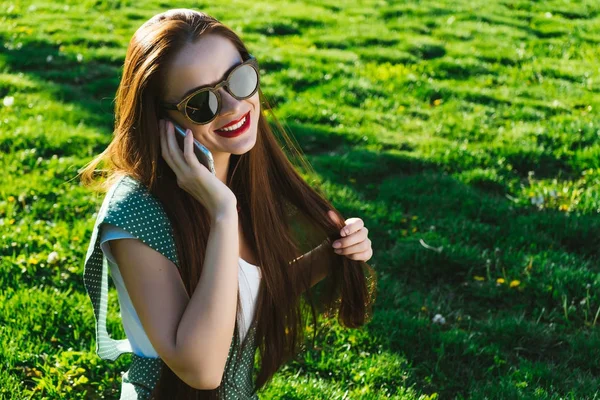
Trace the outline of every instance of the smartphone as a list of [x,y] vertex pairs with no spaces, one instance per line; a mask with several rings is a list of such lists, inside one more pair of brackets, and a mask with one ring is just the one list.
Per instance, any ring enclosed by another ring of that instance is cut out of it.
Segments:
[[[194,137],[194,152],[199,162],[205,166],[213,175],[216,175],[213,157],[210,151],[196,139]],[[173,120],[169,119],[173,124],[175,132],[176,139],[182,151],[184,151],[185,130],[181,127]]]

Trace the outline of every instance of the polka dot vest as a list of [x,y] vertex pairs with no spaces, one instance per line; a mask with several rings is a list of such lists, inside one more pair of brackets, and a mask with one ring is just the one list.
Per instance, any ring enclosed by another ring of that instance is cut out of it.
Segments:
[[[100,358],[113,361],[125,353],[132,353],[132,362],[130,368],[122,375],[121,395],[120,400],[148,399],[159,377],[163,362],[160,358],[141,357],[133,353],[128,339],[113,339],[107,331],[106,322],[108,298],[108,263],[100,247],[100,228],[103,223],[110,223],[128,231],[150,247],[164,255],[179,268],[179,264],[170,221],[159,200],[148,191],[146,187],[132,177],[123,176],[109,189],[98,213],[85,259],[83,278],[85,287],[92,304],[95,318],[96,351]],[[252,325],[247,333],[249,342],[245,348],[239,365],[235,364],[240,348],[237,320],[221,386],[221,399],[259,399],[254,390],[253,375],[256,325]]]

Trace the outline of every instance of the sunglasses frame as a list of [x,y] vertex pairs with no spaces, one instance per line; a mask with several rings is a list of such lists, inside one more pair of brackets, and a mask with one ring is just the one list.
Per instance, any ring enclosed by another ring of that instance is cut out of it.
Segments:
[[[209,123],[215,119],[220,113],[222,104],[220,95],[218,89],[222,87],[231,95],[238,100],[246,99],[253,96],[260,86],[260,74],[257,59],[251,54],[249,54],[249,58],[236,66],[226,73],[225,79],[213,86],[207,85],[199,87],[191,93],[183,98],[179,103],[162,103],[162,107],[166,110],[176,110],[183,114],[187,120],[196,125],[204,125]],[[217,102],[217,109],[213,117],[209,120],[205,122],[197,122],[189,117],[186,110],[188,101],[202,91],[210,91],[216,96]],[[256,70],[257,78],[256,88],[253,90],[251,94],[245,97],[239,97],[232,93],[229,86],[229,79],[235,71],[245,65],[249,65]]]

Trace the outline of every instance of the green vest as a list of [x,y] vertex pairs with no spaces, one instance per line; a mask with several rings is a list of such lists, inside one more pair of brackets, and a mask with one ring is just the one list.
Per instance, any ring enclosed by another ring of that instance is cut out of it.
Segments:
[[[95,318],[96,352],[100,358],[113,361],[125,353],[132,353],[132,362],[128,371],[122,376],[121,395],[120,400],[128,399],[135,400],[148,399],[158,379],[163,363],[160,358],[141,357],[133,353],[128,339],[112,339],[107,330],[106,323],[108,296],[108,262],[100,247],[100,228],[103,223],[110,223],[127,231],[155,250],[162,254],[180,268],[175,245],[171,223],[159,200],[149,192],[145,186],[130,176],[122,176],[108,191],[98,213],[85,259],[83,278],[85,287],[91,301]],[[254,392],[253,371],[254,363],[256,326],[252,324],[247,333],[250,342],[242,356],[241,365],[236,368],[234,361],[239,350],[238,324],[236,319],[235,328],[221,387],[224,391],[222,399],[259,399]]]

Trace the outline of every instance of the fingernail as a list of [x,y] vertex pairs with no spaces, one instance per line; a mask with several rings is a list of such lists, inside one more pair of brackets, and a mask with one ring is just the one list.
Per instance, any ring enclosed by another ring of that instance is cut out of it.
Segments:
[[339,254],[343,251],[340,249],[335,249],[334,252],[338,254]]
[[333,245],[334,248],[339,248],[341,246],[340,242],[334,242]]

